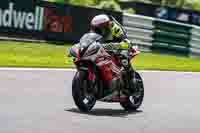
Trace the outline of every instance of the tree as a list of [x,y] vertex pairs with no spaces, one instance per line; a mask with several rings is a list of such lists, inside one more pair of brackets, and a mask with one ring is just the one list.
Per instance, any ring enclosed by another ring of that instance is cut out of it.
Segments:
[[162,5],[167,5],[168,6],[181,8],[193,10],[197,10],[200,11],[200,1],[198,0],[162,0]]
[[68,3],[74,5],[88,6],[95,6],[96,4],[96,0],[68,0],[67,4]]
[[108,1],[104,0],[105,1],[101,1],[99,4],[98,6],[97,4],[97,8],[111,10],[118,11],[122,11],[122,10],[119,4],[114,0],[110,0]]
[[65,3],[65,0],[43,0],[46,1],[59,3]]
[[162,0],[161,5],[165,6],[176,7],[177,6],[177,2],[180,0]]
[[74,5],[86,6],[90,6],[95,7],[109,9],[120,11],[120,7],[118,3],[118,1],[135,1],[147,3],[159,4],[160,5],[174,7],[182,8],[196,10],[200,11],[200,0],[45,0],[48,1],[60,3],[66,3]]

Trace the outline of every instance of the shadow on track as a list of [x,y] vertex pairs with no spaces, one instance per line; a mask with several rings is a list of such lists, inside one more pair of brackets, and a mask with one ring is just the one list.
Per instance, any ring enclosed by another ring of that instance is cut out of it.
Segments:
[[136,114],[144,112],[140,110],[134,111],[126,111],[118,109],[119,110],[114,109],[116,110],[112,109],[94,109],[89,112],[86,113],[82,112],[75,108],[71,108],[73,109],[65,109],[65,111],[76,113],[81,114],[83,114],[97,116],[103,116],[118,117],[124,117],[131,114],[133,115]]

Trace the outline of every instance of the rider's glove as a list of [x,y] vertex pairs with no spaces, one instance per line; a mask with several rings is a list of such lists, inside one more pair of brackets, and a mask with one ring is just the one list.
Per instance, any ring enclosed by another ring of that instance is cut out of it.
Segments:
[[123,41],[119,43],[118,48],[121,49],[125,49],[126,50],[130,48],[130,41],[127,39],[123,40]]

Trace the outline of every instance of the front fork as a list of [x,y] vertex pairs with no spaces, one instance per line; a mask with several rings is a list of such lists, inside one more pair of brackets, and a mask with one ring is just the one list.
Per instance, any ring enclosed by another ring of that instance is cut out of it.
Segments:
[[87,74],[87,92],[90,93],[95,93],[95,89],[96,79],[94,72],[93,72],[91,67],[88,67]]
[[88,74],[87,79],[88,87],[87,91],[90,93],[94,94],[96,98],[97,99],[98,99],[102,98],[104,94],[103,93],[103,86],[102,82],[99,78],[99,75],[97,74],[97,70],[94,68],[90,66],[90,68],[89,66],[87,72]]
[[130,94],[134,93],[134,88],[133,90],[134,86],[133,82],[134,78],[133,80],[134,71],[130,63],[129,64],[126,68],[125,67],[122,71],[122,83],[121,87],[122,93],[126,95],[130,95]]

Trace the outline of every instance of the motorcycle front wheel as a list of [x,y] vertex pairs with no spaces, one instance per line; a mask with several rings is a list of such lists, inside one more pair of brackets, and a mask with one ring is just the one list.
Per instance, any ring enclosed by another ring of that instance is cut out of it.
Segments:
[[93,108],[96,103],[96,99],[94,95],[92,94],[87,92],[88,87],[87,76],[87,72],[83,71],[77,71],[73,79],[72,86],[72,95],[75,103],[79,110],[83,112],[88,112]]
[[120,102],[120,105],[127,111],[136,111],[142,104],[144,96],[144,88],[143,81],[141,77],[138,72],[135,72],[135,70],[132,74],[132,79],[130,85],[131,83],[131,89],[134,91],[128,95],[127,100],[123,101]]

